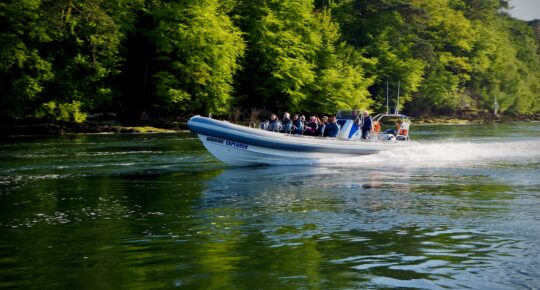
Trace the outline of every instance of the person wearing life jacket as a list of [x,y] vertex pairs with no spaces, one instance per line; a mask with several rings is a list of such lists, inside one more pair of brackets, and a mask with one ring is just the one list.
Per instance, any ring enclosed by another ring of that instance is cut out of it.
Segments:
[[300,118],[299,114],[294,114],[293,116],[292,123],[293,127],[292,128],[291,134],[302,135],[304,130],[304,125]]
[[317,119],[318,125],[317,134],[315,135],[322,137],[324,136],[324,132],[328,123],[328,118],[327,116],[323,116],[321,119]]
[[287,111],[283,114],[283,118],[281,123],[282,125],[281,131],[285,133],[291,133],[292,129],[293,131],[293,126],[291,118],[290,120],[290,115]]
[[324,135],[326,137],[331,137],[335,138],[338,134],[340,130],[340,127],[338,123],[337,125],[337,119],[335,116],[331,116],[325,126]]
[[277,115],[272,113],[268,124],[267,130],[275,132],[279,132],[281,128],[281,123],[277,117]]
[[366,109],[363,114],[363,122],[361,126],[361,131],[362,133],[361,138],[364,139],[369,139],[370,131],[371,133],[373,123],[372,122],[371,116],[370,116],[368,111]]

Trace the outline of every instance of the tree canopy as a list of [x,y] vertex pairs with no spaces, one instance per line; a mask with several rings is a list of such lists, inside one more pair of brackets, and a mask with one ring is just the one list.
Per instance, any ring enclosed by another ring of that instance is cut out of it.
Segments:
[[0,3],[0,120],[47,119],[83,122],[89,113],[112,111],[125,116],[138,117],[147,113],[166,116],[176,116],[195,113],[211,113],[225,115],[254,108],[280,112],[287,111],[331,113],[342,107],[380,110],[385,103],[386,85],[390,83],[389,93],[394,98],[398,81],[400,85],[400,107],[412,115],[468,113],[472,114],[493,111],[496,98],[500,112],[511,114],[532,114],[540,112],[540,21],[523,22],[507,15],[508,2],[500,0],[140,0],[79,0],[8,0]]

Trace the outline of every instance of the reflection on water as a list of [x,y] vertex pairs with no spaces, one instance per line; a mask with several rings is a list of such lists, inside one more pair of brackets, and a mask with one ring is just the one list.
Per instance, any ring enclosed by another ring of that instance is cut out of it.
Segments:
[[[504,236],[500,233],[489,233],[463,228],[427,228],[405,227],[388,231],[356,232],[346,233],[351,236],[351,241],[346,241],[340,246],[345,257],[331,262],[341,267],[351,269],[356,272],[358,276],[364,277],[369,285],[376,287],[451,288],[486,288],[493,289],[500,288],[506,283],[500,280],[500,276],[510,275],[511,268],[498,271],[492,271],[505,264],[512,264],[513,258],[511,252],[516,250],[523,251],[527,250],[528,245]],[[510,282],[506,287],[512,287]],[[459,278],[468,277],[464,280]]]
[[[212,158],[199,143],[188,135],[168,134],[144,135],[97,135],[11,139],[0,143],[0,288],[108,289],[112,288],[257,289],[376,289],[399,288],[428,289],[534,289],[540,287],[540,190],[540,153],[537,127],[526,124],[521,127],[467,126],[442,128],[430,125],[417,131],[417,138],[451,132],[452,141],[427,140],[418,151],[385,154],[315,166],[229,168]],[[460,140],[474,132],[478,133],[474,142]],[[499,137],[506,133],[515,137],[511,141]]]

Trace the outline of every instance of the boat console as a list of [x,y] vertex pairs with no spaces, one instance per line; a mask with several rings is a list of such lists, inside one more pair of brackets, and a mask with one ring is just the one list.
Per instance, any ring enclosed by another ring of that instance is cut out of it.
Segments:
[[[374,117],[372,117],[373,127],[370,137],[367,141],[388,141],[392,142],[397,141],[410,141],[409,133],[410,121],[406,115],[400,114],[387,114],[378,114]],[[363,113],[359,110],[340,110],[336,115],[337,121],[341,128],[340,132],[337,138],[343,140],[357,140],[361,139],[361,130],[359,130],[364,121]]]

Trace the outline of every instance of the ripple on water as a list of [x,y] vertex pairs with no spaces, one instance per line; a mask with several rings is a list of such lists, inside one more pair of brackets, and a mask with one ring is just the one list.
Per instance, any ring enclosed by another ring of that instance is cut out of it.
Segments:
[[[510,287],[517,281],[530,281],[537,270],[532,268],[524,269],[516,267],[520,262],[515,260],[526,252],[536,255],[531,250],[531,243],[514,239],[501,232],[484,232],[473,229],[459,228],[439,228],[429,229],[411,228],[405,229],[408,233],[405,237],[396,230],[385,232],[350,232],[348,240],[355,243],[356,251],[361,255],[354,255],[355,251],[351,251],[351,247],[343,245],[343,249],[349,256],[333,260],[330,263],[348,267],[358,272],[359,277],[369,278],[372,284],[378,287],[415,287],[433,289],[444,287],[475,289],[487,287],[491,289],[502,289]],[[464,285],[461,281],[463,274],[467,272],[467,281]],[[371,249],[377,249],[376,254],[368,254]],[[393,239],[397,242],[387,242]],[[359,238],[362,242],[358,243]],[[510,281],[509,276],[513,277]]]
[[229,168],[214,159],[195,140],[136,136],[93,136],[73,139],[62,137],[50,142],[42,141],[32,145],[0,147],[0,198],[0,266],[0,289],[6,276],[13,280],[12,288],[31,288],[44,280],[51,287],[69,289],[83,281],[91,281],[99,274],[101,281],[109,281],[119,288],[138,288],[153,285],[157,288],[216,289],[234,285],[244,289],[270,288],[373,289],[389,288],[456,289],[535,289],[539,287],[539,209],[538,153],[531,143],[489,141],[482,144],[444,141],[407,152],[384,154],[318,166]]

